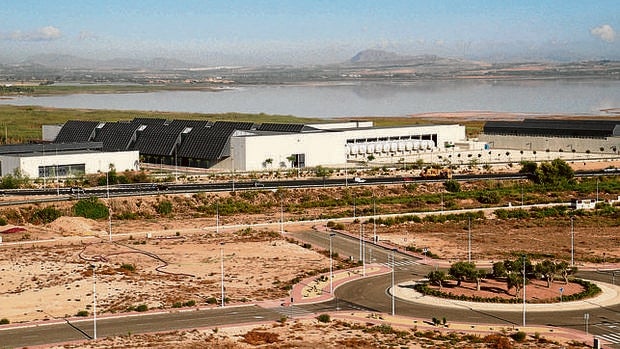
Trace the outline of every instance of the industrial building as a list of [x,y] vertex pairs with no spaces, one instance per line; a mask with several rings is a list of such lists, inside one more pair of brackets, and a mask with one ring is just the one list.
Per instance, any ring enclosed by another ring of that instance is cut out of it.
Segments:
[[0,145],[0,172],[2,176],[19,173],[30,178],[41,178],[60,179],[70,177],[77,177],[87,174],[109,171],[111,166],[119,171],[139,169],[139,155],[137,151],[103,151],[103,144],[99,142],[82,142],[78,143],[58,143],[36,144]]
[[397,162],[401,158],[410,157],[426,153],[437,152],[466,141],[465,127],[460,125],[438,125],[387,127],[373,127],[373,123],[366,121],[314,124],[292,124],[186,120],[171,120],[148,118],[136,118],[130,121],[109,122],[69,121],[62,125],[45,125],[43,131],[44,139],[56,144],[69,144],[75,142],[101,142],[103,152],[137,151],[142,162],[155,164],[248,171],[325,166],[345,166],[349,162],[364,162],[373,159]]
[[485,142],[492,148],[511,149],[550,152],[564,152],[594,154],[617,154],[620,147],[620,121],[616,120],[535,119],[526,119],[521,121],[489,121],[485,123],[483,134],[479,135],[479,140]]

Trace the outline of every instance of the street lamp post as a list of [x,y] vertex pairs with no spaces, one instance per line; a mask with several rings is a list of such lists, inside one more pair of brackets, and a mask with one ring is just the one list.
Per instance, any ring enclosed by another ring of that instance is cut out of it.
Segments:
[[523,327],[527,326],[526,325],[526,256],[524,255],[522,256],[523,270]]
[[225,296],[224,277],[224,262],[223,247],[223,243],[221,243],[220,246],[221,269],[221,306],[224,307],[225,305]]
[[376,228],[376,218],[377,220],[376,213],[376,205],[374,197],[373,198],[373,243],[377,243]]
[[574,266],[574,217],[571,217],[571,266]]
[[361,237],[363,239],[361,240],[362,246],[362,258],[363,274],[361,274],[365,277],[366,272],[365,255],[365,248],[366,250],[364,235],[364,227],[362,224],[362,233]]
[[329,236],[329,242],[330,250],[329,254],[330,260],[330,294],[333,294],[333,262],[332,243],[332,238],[337,234],[333,233],[330,233]]
[[283,202],[282,195],[280,195],[280,233],[283,234],[284,232],[284,221],[283,206]]
[[468,217],[468,262],[472,263],[471,262],[471,217]]
[[395,297],[394,292],[395,294],[394,278],[395,262],[394,249],[392,249],[391,252],[392,265],[391,272],[391,310],[392,316],[395,316]]
[[216,234],[219,234],[219,201],[220,200],[216,201]]
[[97,326],[96,324],[97,318],[96,311],[97,313],[96,306],[97,302],[96,289],[96,267],[95,265],[91,265],[91,267],[93,271],[93,340],[97,340]]

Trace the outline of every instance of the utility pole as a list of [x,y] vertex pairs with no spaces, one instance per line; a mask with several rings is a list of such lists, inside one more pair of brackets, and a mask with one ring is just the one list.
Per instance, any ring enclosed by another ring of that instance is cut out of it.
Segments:
[[468,217],[468,262],[472,263],[471,262],[471,217]]

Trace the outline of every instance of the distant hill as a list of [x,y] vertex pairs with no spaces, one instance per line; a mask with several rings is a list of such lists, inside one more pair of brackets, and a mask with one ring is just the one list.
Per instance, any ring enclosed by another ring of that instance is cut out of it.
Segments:
[[471,63],[465,60],[441,57],[434,55],[418,55],[414,56],[406,55],[402,55],[392,52],[373,49],[368,49],[358,53],[349,60],[348,64],[361,65],[383,65],[387,64],[407,66],[414,65],[442,64],[440,65]]
[[137,70],[169,70],[178,69],[197,68],[202,66],[181,61],[181,60],[166,58],[155,58],[147,60],[118,58],[106,60],[88,59],[70,55],[52,54],[41,54],[43,55],[32,56],[21,62],[22,65],[32,65],[50,68],[65,69],[111,70],[124,70],[128,69]]

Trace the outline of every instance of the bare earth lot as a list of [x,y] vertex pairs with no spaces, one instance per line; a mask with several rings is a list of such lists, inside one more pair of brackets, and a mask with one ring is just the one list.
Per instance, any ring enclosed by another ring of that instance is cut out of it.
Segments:
[[[112,199],[113,211],[136,210],[153,214],[156,203],[165,198],[175,202],[175,216],[113,221],[114,243],[108,241],[108,220],[96,221],[75,217],[62,217],[46,225],[23,224],[27,232],[3,235],[4,244],[0,248],[0,318],[8,318],[12,323],[74,316],[81,310],[91,311],[92,293],[92,263],[96,266],[98,313],[123,312],[144,304],[150,308],[170,309],[174,304],[192,301],[201,307],[220,300],[221,261],[225,264],[226,302],[239,303],[287,298],[290,281],[304,273],[327,269],[330,261],[324,255],[284,240],[278,233],[279,209],[259,215],[229,215],[221,218],[220,224],[241,226],[216,232],[214,215],[194,215],[186,209],[199,204],[193,196],[181,195],[176,197],[166,196]],[[511,258],[524,252],[543,259],[552,250],[557,258],[570,259],[570,221],[564,217],[541,220],[499,220],[489,213],[485,220],[471,222],[473,260],[488,262]],[[267,325],[257,331],[276,335],[258,334],[265,347],[327,347],[376,348],[399,342],[403,347],[416,348],[429,347],[413,339],[400,343],[397,335],[370,333],[351,328],[351,323],[322,325],[313,320],[302,320],[281,325]],[[380,239],[401,246],[428,248],[443,259],[453,262],[467,258],[467,222],[407,223],[376,227]],[[179,332],[157,335],[139,335],[98,341],[92,348],[125,348],[152,345],[163,348],[247,348],[261,341],[244,338],[254,327]],[[575,221],[575,259],[580,266],[620,258],[620,235],[617,221],[599,222],[597,217],[578,217]],[[314,189],[298,194],[302,196],[340,196],[342,191],[335,189]],[[549,298],[544,286],[533,284],[527,295],[542,299]],[[401,186],[383,187],[372,188],[378,197],[404,190]],[[272,192],[260,192],[252,200],[257,203],[275,199]],[[441,191],[441,184],[418,186],[418,193]],[[271,226],[248,229],[246,224],[271,221]],[[462,345],[462,348],[490,348],[490,343]],[[318,215],[325,209],[314,208],[303,211],[304,215]],[[558,348],[553,344],[529,343],[529,347]],[[360,223],[344,223],[350,232],[358,231]],[[6,242],[38,240],[36,244],[11,245]],[[366,221],[366,232],[369,239],[374,226]],[[372,212],[372,205],[361,205],[358,209]],[[286,220],[303,213],[286,212]],[[287,225],[287,230],[310,229],[310,224],[297,229]],[[566,288],[565,295],[579,291]],[[390,212],[391,207],[381,207],[382,212]],[[437,204],[430,209],[440,210]],[[465,290],[475,287],[467,284]],[[488,282],[485,287],[495,287]]]

